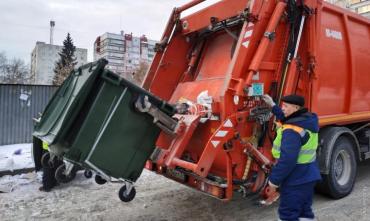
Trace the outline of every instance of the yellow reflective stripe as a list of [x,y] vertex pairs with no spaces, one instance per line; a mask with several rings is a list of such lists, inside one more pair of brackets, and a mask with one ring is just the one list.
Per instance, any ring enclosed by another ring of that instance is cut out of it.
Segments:
[[291,129],[300,134],[301,137],[304,137],[306,133],[306,129],[305,131],[303,128],[293,125],[286,124],[284,125],[283,126],[283,130],[290,129]]
[[298,154],[302,154],[311,155],[316,153],[316,149],[306,149],[304,150],[300,150],[300,153]]
[[44,140],[42,143],[42,147],[44,150],[48,150],[48,142],[47,144]]
[[280,150],[280,146],[276,144],[273,144],[273,149],[278,150]]
[[305,136],[306,132],[304,129],[303,131],[302,131],[299,133],[302,138]]
[[281,150],[280,151],[280,146],[279,146],[275,144],[274,144],[272,149],[271,152],[273,157],[277,159],[280,158],[280,154]]
[[298,160],[297,164],[306,164],[314,162],[316,159],[316,154],[315,154],[308,160],[304,160],[306,161],[301,160],[301,161]]
[[281,128],[283,125],[281,122],[275,121],[275,124],[277,128]]

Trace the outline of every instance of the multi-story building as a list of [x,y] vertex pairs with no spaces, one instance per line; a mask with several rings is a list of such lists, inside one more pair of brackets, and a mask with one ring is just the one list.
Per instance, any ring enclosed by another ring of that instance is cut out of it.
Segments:
[[350,6],[351,9],[360,14],[369,18],[370,18],[370,0],[350,0],[351,5]]
[[105,33],[97,38],[94,44],[94,60],[99,60],[97,59],[103,58],[107,59],[109,63],[108,62],[107,68],[125,77],[130,78],[135,71],[139,67],[142,62],[149,64],[152,60],[154,56],[154,48],[156,41],[148,39],[144,34],[140,37],[136,37],[131,34],[125,34],[122,30],[120,34],[109,33]]
[[[32,52],[31,57],[31,75],[34,76],[35,84],[48,85],[52,85],[53,78],[55,74],[54,73],[55,64],[59,60],[60,56],[58,53],[62,50],[63,46],[60,46],[51,44],[47,44],[43,42],[36,42],[36,45]],[[76,48],[75,53],[76,60],[77,62],[76,67],[80,66],[87,63],[87,49]]]
[[366,17],[370,18],[370,0],[326,0],[329,2],[345,8],[351,9],[353,11]]

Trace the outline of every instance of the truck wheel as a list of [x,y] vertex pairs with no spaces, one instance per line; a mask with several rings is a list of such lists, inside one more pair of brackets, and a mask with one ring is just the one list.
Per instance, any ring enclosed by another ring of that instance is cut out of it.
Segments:
[[55,179],[60,183],[67,183],[73,180],[76,176],[76,174],[77,170],[73,168],[70,174],[66,174],[66,168],[65,164],[61,164],[56,170],[55,175]]
[[100,185],[102,185],[106,183],[107,181],[100,176],[98,175],[96,175],[95,178],[95,182]]
[[357,164],[352,142],[346,137],[342,136],[337,139],[334,145],[332,154],[330,158],[330,165],[329,174],[325,175],[322,175],[322,182],[318,184],[318,191],[328,195],[335,199],[343,198],[344,197],[351,193],[354,185],[357,171]]
[[128,193],[126,186],[127,185],[125,185],[121,187],[118,194],[121,201],[125,202],[129,202],[133,200],[134,199],[136,195],[136,191],[135,187],[132,187],[130,193]]

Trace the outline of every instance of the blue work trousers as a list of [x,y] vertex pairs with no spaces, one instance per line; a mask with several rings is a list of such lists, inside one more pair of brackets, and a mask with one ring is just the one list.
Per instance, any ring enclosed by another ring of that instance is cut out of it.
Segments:
[[280,220],[287,221],[297,221],[301,218],[305,218],[312,219],[314,218],[314,214],[312,210],[312,206],[315,182],[312,182],[294,186],[282,185],[280,191],[281,196],[280,197],[280,202],[278,211]]

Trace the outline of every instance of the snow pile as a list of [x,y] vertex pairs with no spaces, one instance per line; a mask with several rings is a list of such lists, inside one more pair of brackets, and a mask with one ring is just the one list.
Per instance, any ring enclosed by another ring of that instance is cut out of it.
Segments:
[[40,184],[42,175],[41,172],[36,173],[34,172],[29,172],[31,173],[27,173],[13,176],[8,175],[1,177],[0,178],[0,193],[8,193],[22,186],[26,186],[35,182]]
[[16,170],[29,168],[33,168],[34,166],[32,158],[31,153],[32,144],[13,144],[15,145],[10,145],[0,146],[0,172],[3,171],[12,171]]

